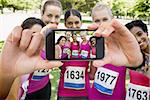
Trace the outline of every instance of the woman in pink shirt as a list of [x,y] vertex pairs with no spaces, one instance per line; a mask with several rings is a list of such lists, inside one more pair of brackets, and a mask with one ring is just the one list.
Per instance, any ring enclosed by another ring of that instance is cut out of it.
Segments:
[[[61,68],[61,72],[59,84],[58,89],[58,100],[88,100],[88,92],[90,88],[89,79],[87,70],[89,66],[89,62],[87,61],[65,61],[62,67]],[[74,28],[78,29],[80,28],[82,24],[81,20],[81,15],[79,11],[73,9],[69,9],[71,10],[66,11],[65,16],[65,26],[68,28]],[[74,42],[71,43],[71,56],[72,58],[77,57],[82,57],[79,54],[80,50],[79,49],[80,46],[81,50],[82,51],[86,51],[86,47],[90,47],[86,44],[89,42],[87,42],[79,46],[79,43],[74,41]],[[90,53],[90,49],[87,48],[88,53]],[[72,33],[73,38],[75,35],[75,33]]]

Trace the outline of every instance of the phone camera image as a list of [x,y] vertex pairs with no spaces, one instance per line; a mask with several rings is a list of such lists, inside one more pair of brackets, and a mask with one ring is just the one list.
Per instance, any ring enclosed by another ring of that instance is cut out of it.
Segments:
[[[93,37],[94,31],[92,31],[84,29],[77,30],[61,29],[56,29],[58,30],[53,30],[49,31],[49,32],[46,37],[46,58],[49,60],[87,60],[102,59],[104,56],[104,39],[102,38],[98,38],[94,36]],[[99,55],[98,53],[99,51]],[[100,44],[97,44],[98,43]]]

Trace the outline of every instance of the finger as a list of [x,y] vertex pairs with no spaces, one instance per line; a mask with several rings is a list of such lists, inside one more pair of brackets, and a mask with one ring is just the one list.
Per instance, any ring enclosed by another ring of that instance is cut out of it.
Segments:
[[117,40],[121,42],[119,43],[126,48],[127,46],[129,49],[129,45],[131,47],[135,47],[133,46],[138,45],[138,43],[134,35],[122,24],[118,21],[114,19],[112,21],[112,26],[113,26],[115,30],[115,34],[112,34],[115,36],[113,38],[119,39]]
[[51,69],[55,67],[59,67],[63,65],[64,64],[60,61],[51,61],[45,60],[41,60],[37,63],[36,68],[36,69],[40,70],[38,69]]
[[98,25],[94,23],[94,24],[88,26],[88,30],[96,30],[98,27]]
[[29,46],[32,36],[32,32],[28,29],[24,29],[26,30],[23,30],[20,43],[19,48],[22,50],[28,49],[26,48]]
[[[130,43],[135,42],[132,44],[137,45],[138,45],[138,43],[135,37],[125,26],[115,19],[113,19],[112,22],[112,26],[113,26],[115,30],[115,35],[114,33],[115,37],[116,39],[117,37],[118,41],[122,41],[120,42],[123,46],[127,46],[122,44],[127,43],[129,42]],[[124,41],[126,42],[123,42]]]
[[41,33],[42,34],[45,36],[46,31],[49,29],[57,29],[57,26],[59,25],[55,24],[50,24],[52,23],[49,24],[42,28]]
[[40,34],[38,33],[34,33],[36,34],[33,34],[33,36],[29,46],[26,51],[26,54],[29,56],[31,56],[35,54],[35,53],[39,53],[40,50],[38,50],[42,48],[40,48],[43,42],[40,41],[44,40],[42,38],[44,37]]
[[102,37],[107,37],[111,35],[114,31],[114,28],[112,27],[107,27],[107,29],[106,29],[101,33]]
[[104,65],[102,60],[96,60],[94,61],[93,62],[93,66],[96,67],[100,67]]
[[131,33],[130,32],[125,26],[115,19],[112,19],[112,25],[115,29],[115,31],[118,31],[116,32],[124,36],[125,35],[129,36],[127,35]]
[[114,28],[112,27],[110,23],[105,23],[107,22],[103,23],[99,26],[97,30],[94,34],[95,34],[95,36],[99,37],[103,36],[101,37],[107,37],[114,32]]
[[97,60],[93,61],[93,65],[96,67],[100,67],[105,65],[106,64],[110,64],[111,62],[111,56],[107,53],[109,53],[107,45],[105,45],[105,57],[101,60]]
[[17,26],[12,30],[11,35],[9,35],[9,38],[8,36],[7,41],[11,42],[15,44],[18,44],[21,38],[22,28],[23,27]]
[[44,37],[43,39],[42,37],[41,41],[40,45],[41,44],[38,50],[38,53],[42,51],[40,50],[44,50],[45,52],[44,41]]
[[45,26],[47,26],[47,27],[52,29],[56,29],[58,25],[57,24],[53,24],[51,23]]
[[111,62],[109,58],[105,57],[101,60],[97,60],[93,61],[93,66],[97,67],[101,67],[107,64],[110,64]]

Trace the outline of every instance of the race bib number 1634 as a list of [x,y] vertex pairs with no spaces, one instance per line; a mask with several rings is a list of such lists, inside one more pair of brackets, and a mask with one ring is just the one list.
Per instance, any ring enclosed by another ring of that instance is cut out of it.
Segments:
[[80,67],[76,66],[72,67],[71,66],[67,66],[66,69],[64,77],[64,88],[75,89],[79,90],[80,89],[84,89],[85,87],[85,67]]

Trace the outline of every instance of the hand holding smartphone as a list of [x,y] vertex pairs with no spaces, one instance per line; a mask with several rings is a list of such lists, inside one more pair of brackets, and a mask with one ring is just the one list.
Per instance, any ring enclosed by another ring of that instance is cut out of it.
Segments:
[[104,56],[104,38],[102,37],[97,37],[93,36],[94,31],[93,30],[81,29],[59,29],[51,30],[51,29],[47,31],[46,40],[46,56],[47,60],[93,60],[102,59]]

